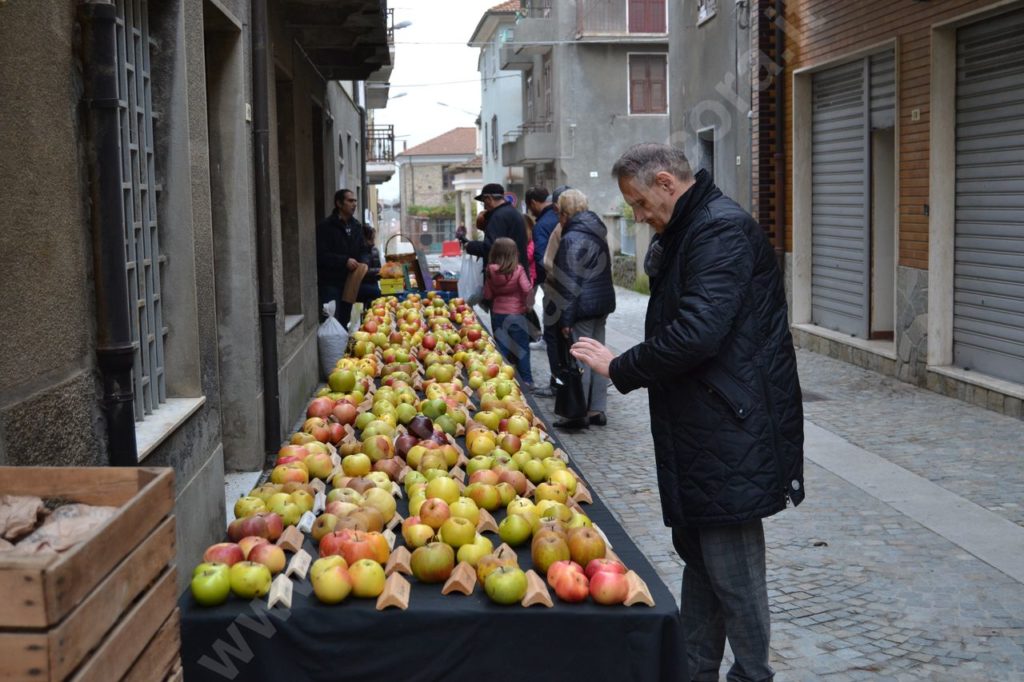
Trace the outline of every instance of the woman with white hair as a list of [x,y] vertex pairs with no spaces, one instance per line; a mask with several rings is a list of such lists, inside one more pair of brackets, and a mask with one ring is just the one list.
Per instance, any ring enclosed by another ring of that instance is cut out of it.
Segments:
[[[562,193],[558,200],[558,208],[561,225],[561,237],[553,263],[553,272],[548,276],[557,294],[556,302],[562,304],[558,324],[562,334],[570,342],[585,336],[604,342],[607,316],[615,310],[615,294],[612,276],[612,262],[607,240],[607,229],[598,215],[588,209],[586,196],[578,190],[570,189]],[[587,418],[564,419],[553,424],[560,428],[586,428],[590,425],[604,426],[607,422],[606,410],[608,379],[584,366],[583,389],[588,405]]]

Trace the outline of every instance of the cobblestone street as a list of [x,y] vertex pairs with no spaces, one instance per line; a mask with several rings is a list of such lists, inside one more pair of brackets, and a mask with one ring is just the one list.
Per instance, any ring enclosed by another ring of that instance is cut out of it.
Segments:
[[[1022,463],[1023,422],[801,349],[798,354],[807,423],[806,502],[766,521],[769,585],[773,618],[773,660],[780,681],[841,680],[1024,680],[1024,564],[1016,562],[1024,550],[1024,467]],[[653,460],[646,390],[624,396],[610,389],[607,427],[558,433],[583,472],[677,596],[683,567],[662,524]],[[608,321],[608,343],[619,352],[641,339],[647,297],[618,288],[617,310]],[[548,381],[545,351],[535,350],[531,358],[537,384]],[[554,421],[551,399],[539,399],[547,423]]]

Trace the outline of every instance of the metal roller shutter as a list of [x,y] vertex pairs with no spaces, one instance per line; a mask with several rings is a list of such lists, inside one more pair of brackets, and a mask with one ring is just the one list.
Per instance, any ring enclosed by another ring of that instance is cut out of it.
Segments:
[[953,327],[953,364],[1017,383],[1024,383],[1024,11],[1015,12],[957,30],[956,208],[955,223]]
[[812,87],[812,239],[811,313],[815,324],[864,338],[868,337],[869,271],[869,165],[867,80],[868,76],[866,59],[857,61],[813,74]]

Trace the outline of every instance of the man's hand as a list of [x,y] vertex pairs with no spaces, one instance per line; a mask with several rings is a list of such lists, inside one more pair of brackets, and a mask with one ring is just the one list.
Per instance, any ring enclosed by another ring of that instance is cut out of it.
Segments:
[[348,258],[346,265],[348,271],[353,271],[357,268],[359,263],[354,258]]
[[614,356],[610,349],[593,339],[587,337],[583,337],[573,345],[569,351],[575,358],[590,367],[592,371],[606,378],[609,376],[609,366]]

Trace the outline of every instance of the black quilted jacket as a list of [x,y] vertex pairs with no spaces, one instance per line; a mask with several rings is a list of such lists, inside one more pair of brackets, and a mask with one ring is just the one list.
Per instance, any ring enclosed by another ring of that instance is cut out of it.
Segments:
[[667,230],[655,240],[647,260],[652,289],[645,324],[645,341],[613,360],[610,369],[611,380],[621,392],[648,387],[658,478],[665,524],[671,526],[706,526],[736,523],[768,516],[803,500],[803,423],[801,395],[783,285],[773,251],[762,229],[745,211],[719,191],[702,170],[692,188],[678,201]]
[[549,279],[560,298],[557,302],[561,304],[560,327],[571,327],[576,321],[605,317],[615,310],[615,293],[612,275],[612,263],[607,241],[607,229],[598,215],[589,210],[574,214],[562,228],[561,239],[554,261],[554,272]]

